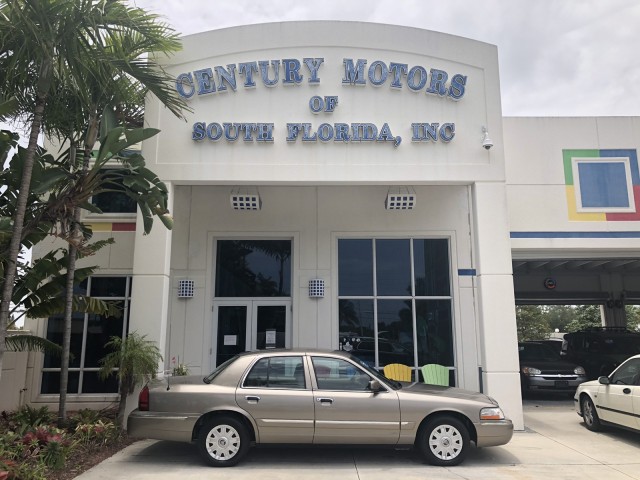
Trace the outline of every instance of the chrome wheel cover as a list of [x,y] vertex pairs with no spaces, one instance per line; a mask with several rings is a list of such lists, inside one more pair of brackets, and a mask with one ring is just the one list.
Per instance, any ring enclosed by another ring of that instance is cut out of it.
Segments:
[[589,400],[584,400],[582,406],[583,404],[583,414],[585,422],[588,425],[593,425],[594,421],[594,414],[591,402],[587,401]]
[[205,439],[205,445],[207,453],[214,459],[220,461],[228,461],[236,455],[240,447],[241,440],[238,431],[230,425],[220,424],[211,429],[208,433]]
[[456,458],[462,451],[464,447],[463,438],[458,429],[450,425],[443,424],[437,426],[432,430],[428,440],[430,449],[433,455],[438,459],[447,461]]

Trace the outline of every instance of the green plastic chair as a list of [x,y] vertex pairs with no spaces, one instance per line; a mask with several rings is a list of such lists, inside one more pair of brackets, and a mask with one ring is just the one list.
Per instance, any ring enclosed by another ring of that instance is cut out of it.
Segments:
[[436,385],[449,386],[449,370],[447,367],[437,364],[428,364],[421,367],[422,374],[424,383],[429,384]]

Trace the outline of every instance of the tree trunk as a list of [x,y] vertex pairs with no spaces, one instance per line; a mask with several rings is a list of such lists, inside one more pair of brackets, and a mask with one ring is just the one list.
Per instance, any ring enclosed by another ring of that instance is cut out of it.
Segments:
[[[78,246],[82,241],[82,234],[80,229],[81,211],[80,207],[74,207],[71,237],[69,245],[69,252],[65,298],[64,330],[63,337],[59,396],[58,427],[63,428],[66,421],[66,401],[68,386],[68,373],[70,353],[70,339],[72,327],[73,307],[73,292]],[[92,113],[89,120],[89,127],[85,139],[83,154],[82,173],[86,173],[89,168],[91,153],[97,137],[97,127],[99,123],[99,115]],[[72,143],[70,161],[75,163],[75,150]]]
[[6,349],[6,340],[10,314],[10,307],[17,268],[17,263],[20,252],[27,201],[29,193],[34,161],[46,100],[46,94],[40,94],[35,107],[27,151],[24,160],[21,182],[13,222],[13,227],[9,250],[9,256],[6,261],[3,283],[2,296],[0,300],[0,375],[1,377],[3,356]]

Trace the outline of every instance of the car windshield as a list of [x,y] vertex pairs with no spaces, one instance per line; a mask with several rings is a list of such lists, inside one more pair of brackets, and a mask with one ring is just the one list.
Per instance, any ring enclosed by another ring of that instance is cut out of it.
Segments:
[[550,346],[543,344],[529,343],[531,344],[519,344],[519,355],[520,361],[554,361],[561,360],[561,358],[557,352],[553,350]]
[[364,361],[354,355],[350,355],[350,358],[375,378],[391,386],[394,390],[398,390],[402,388],[401,383],[390,379],[386,377],[379,372],[374,368],[370,366]]
[[207,384],[211,383],[214,379],[232,363],[237,359],[237,356],[235,356],[220,365],[211,373],[207,376],[203,378],[203,382]]

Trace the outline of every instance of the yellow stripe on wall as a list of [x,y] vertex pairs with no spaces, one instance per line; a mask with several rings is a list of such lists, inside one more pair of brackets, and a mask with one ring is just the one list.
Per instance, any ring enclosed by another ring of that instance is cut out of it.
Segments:
[[581,213],[577,212],[577,207],[575,193],[575,187],[571,185],[572,186],[566,186],[566,195],[568,210],[568,216],[570,221],[606,221],[606,213]]
[[88,225],[92,230],[94,232],[111,232],[113,227],[113,226],[111,222],[99,222],[101,223],[96,223],[88,224]]

